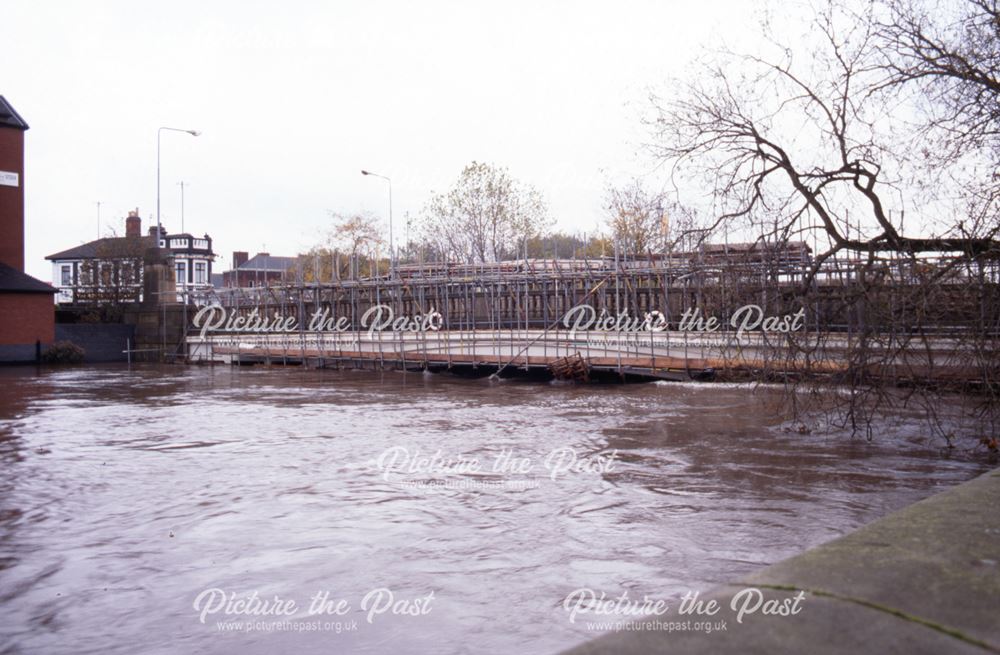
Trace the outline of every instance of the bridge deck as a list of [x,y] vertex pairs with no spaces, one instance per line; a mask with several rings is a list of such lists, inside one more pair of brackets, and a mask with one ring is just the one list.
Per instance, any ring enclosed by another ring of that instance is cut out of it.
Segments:
[[[411,333],[385,332],[239,334],[187,337],[188,359],[193,362],[310,364],[316,366],[350,366],[420,370],[446,370],[475,375],[558,374],[568,360],[581,359],[590,372],[630,377],[678,380],[711,378],[715,372],[768,372],[778,375],[805,373],[824,375],[842,373],[854,364],[844,359],[852,344],[844,335],[797,335],[794,342],[776,336],[721,334],[581,332],[530,330],[470,330]],[[870,374],[904,381],[919,378],[973,381],[975,368],[969,354],[949,339],[937,339],[916,349],[889,345],[871,348]]]

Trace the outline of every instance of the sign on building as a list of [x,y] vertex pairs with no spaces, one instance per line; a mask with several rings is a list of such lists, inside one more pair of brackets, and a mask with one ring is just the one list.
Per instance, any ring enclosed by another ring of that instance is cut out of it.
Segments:
[[19,174],[14,172],[0,171],[0,185],[4,186],[19,187]]

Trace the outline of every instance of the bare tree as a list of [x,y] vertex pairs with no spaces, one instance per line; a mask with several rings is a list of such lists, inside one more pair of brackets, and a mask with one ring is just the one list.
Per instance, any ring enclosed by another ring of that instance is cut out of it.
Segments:
[[[369,213],[356,213],[352,214],[331,214],[335,221],[330,236],[330,247],[339,266],[338,277],[351,276],[369,277],[380,274],[388,267],[382,265],[382,251],[385,245],[379,220]],[[336,255],[341,252],[345,253],[343,264],[339,264],[341,258]]]
[[140,300],[142,289],[144,255],[148,244],[140,237],[120,237],[112,230],[109,236],[98,241],[95,250],[95,257],[83,261],[80,266],[80,284],[76,293],[76,301],[93,307],[88,320],[103,322],[120,322],[127,306]]
[[668,218],[664,211],[664,194],[648,191],[638,179],[628,184],[616,187],[612,186],[606,190],[605,204],[608,215],[608,225],[614,239],[625,252],[641,255],[663,252],[667,248]]
[[424,241],[434,245],[432,249],[457,259],[473,263],[499,261],[516,255],[526,240],[538,234],[548,225],[547,210],[541,194],[532,187],[519,182],[511,177],[506,169],[483,163],[473,162],[464,169],[450,192],[434,195],[425,208],[421,224]]
[[367,213],[341,214],[331,213],[334,224],[330,234],[330,242],[332,246],[354,257],[361,255],[370,255],[384,243],[377,217]]
[[[847,330],[847,337],[838,337],[838,355],[788,337],[774,353],[776,359],[804,355],[807,362],[836,360],[834,381],[849,383],[851,392],[844,416],[854,426],[870,427],[871,412],[888,407],[891,399],[876,382],[894,381],[919,385],[942,367],[958,371],[966,387],[985,392],[984,412],[996,425],[998,398],[996,266],[1000,220],[997,168],[1000,32],[996,1],[963,0],[932,13],[918,0],[888,0],[878,3],[831,0],[817,6],[807,39],[798,46],[773,34],[790,32],[765,26],[769,53],[736,54],[727,51],[707,63],[694,80],[677,85],[668,98],[653,97],[653,154],[670,167],[678,189],[710,190],[715,202],[712,225],[743,231],[760,242],[780,244],[809,239],[819,248],[796,288],[762,294],[775,302],[811,307],[813,325],[820,330]],[[840,257],[848,267],[843,289],[819,288],[818,273]],[[962,338],[946,358],[939,355],[941,333]],[[922,396],[927,408],[935,406],[929,396]],[[767,292],[766,277],[758,287]]]
[[931,5],[913,0],[887,0],[884,14],[875,26],[874,34],[878,44],[880,70],[885,76],[882,86],[886,88],[916,87],[925,121],[925,134],[936,130],[935,145],[946,146],[946,156],[954,157],[971,148],[997,166],[1000,161],[1000,8],[995,0],[966,0],[956,3]]
[[[904,142],[897,137],[898,128],[907,118],[892,113],[891,107],[899,102],[899,86],[922,77],[912,64],[905,68],[886,63],[884,45],[890,28],[879,22],[871,5],[856,12],[835,0],[820,9],[812,27],[820,49],[803,58],[784,47],[778,60],[729,53],[706,69],[705,76],[669,100],[654,99],[659,114],[654,121],[656,155],[677,167],[689,167],[711,184],[720,204],[719,223],[739,219],[759,232],[786,239],[819,228],[830,245],[820,260],[844,249],[856,252],[963,252],[974,255],[994,247],[998,224],[982,222],[973,234],[968,231],[969,225],[954,219],[942,235],[909,235],[902,226],[905,209],[914,215],[918,208],[906,202],[924,198],[912,184],[917,173]],[[939,150],[935,155],[935,170],[950,163]],[[897,33],[896,48],[904,48],[904,41]]]
[[917,0],[886,0],[873,30],[876,43],[876,69],[881,78],[873,91],[912,99],[920,116],[907,149],[917,154],[926,178],[962,200],[965,210],[961,220],[951,226],[955,236],[971,240],[971,248],[979,250],[996,246],[983,241],[995,238],[1000,216],[1000,90],[1000,8],[995,0],[963,0],[946,4],[922,2]]
[[384,243],[380,221],[370,213],[340,213],[330,211],[330,216],[334,224],[320,242],[298,256],[288,272],[295,279],[305,283],[326,282],[359,276],[364,277],[386,272],[388,266],[387,260],[383,261],[380,250]]
[[695,212],[690,208],[670,199],[666,193],[649,191],[639,179],[621,186],[609,186],[604,194],[609,229],[613,239],[624,252],[640,256],[652,254],[660,254],[672,251],[690,251],[695,249],[712,234],[712,230],[701,226]]

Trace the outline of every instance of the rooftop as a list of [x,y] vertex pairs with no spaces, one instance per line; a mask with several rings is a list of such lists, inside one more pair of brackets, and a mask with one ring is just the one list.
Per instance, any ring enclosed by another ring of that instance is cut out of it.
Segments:
[[275,272],[285,272],[297,263],[297,257],[278,256],[262,253],[260,253],[239,266],[237,270],[244,271]]
[[53,293],[57,290],[50,285],[28,275],[4,263],[0,263],[0,293]]
[[137,237],[107,237],[88,242],[57,253],[46,256],[46,260],[81,259],[89,259],[101,257],[113,257],[117,255],[121,256],[129,253],[137,255],[147,248],[155,247],[153,236]]
[[23,130],[29,129],[28,125],[24,120],[1,94],[0,96],[0,127],[5,127]]
[[[156,247],[153,235],[139,237],[107,237],[88,242],[44,257],[48,260],[85,259],[131,256],[141,256],[146,249]],[[182,238],[185,242],[189,239],[208,239],[207,234],[204,238],[185,233],[179,234],[167,234],[165,238],[169,240]],[[172,248],[172,252],[185,253],[189,251],[183,248]]]

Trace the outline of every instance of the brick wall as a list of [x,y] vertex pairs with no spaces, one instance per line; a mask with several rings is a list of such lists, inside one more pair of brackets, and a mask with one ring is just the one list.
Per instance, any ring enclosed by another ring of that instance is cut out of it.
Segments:
[[0,185],[0,261],[20,271],[24,271],[24,177],[23,173],[24,151],[23,146],[24,132],[18,129],[0,128],[0,170],[17,173],[19,177],[18,187]]
[[57,340],[61,341],[65,340],[70,341],[84,349],[85,353],[84,362],[104,362],[127,361],[127,356],[123,351],[130,342],[134,345],[135,331],[135,326],[124,324],[93,324],[80,323],[76,324],[58,324],[55,331]]
[[0,345],[14,345],[29,344],[33,347],[37,339],[44,344],[50,344],[54,339],[54,307],[51,294],[43,293],[0,293],[0,341]]

